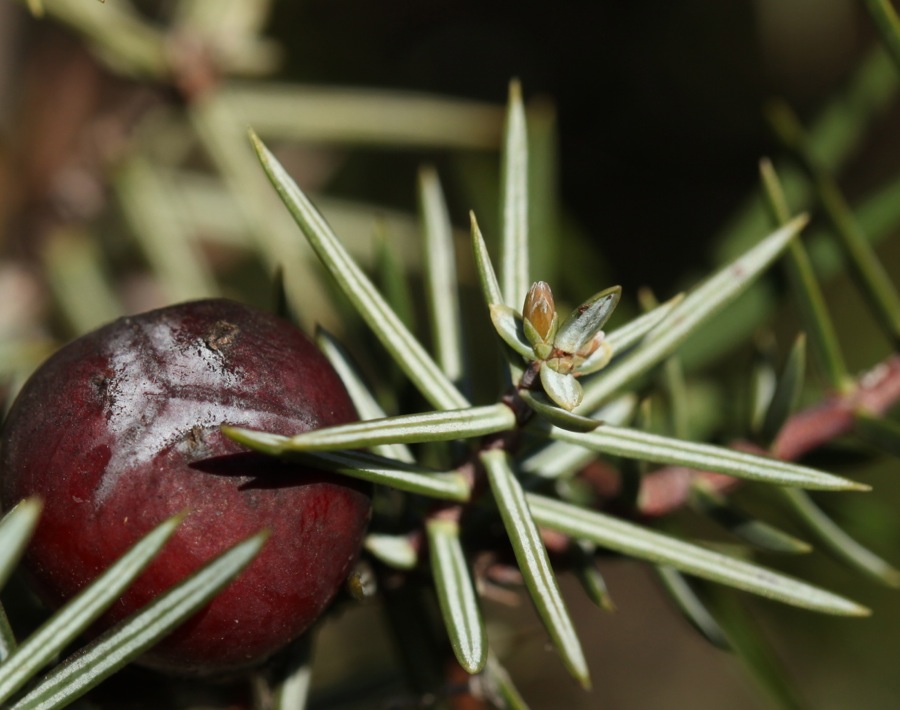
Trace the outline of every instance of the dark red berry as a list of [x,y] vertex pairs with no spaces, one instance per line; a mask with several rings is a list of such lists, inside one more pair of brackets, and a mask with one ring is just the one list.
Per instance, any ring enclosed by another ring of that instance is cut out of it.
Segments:
[[102,620],[102,627],[119,621],[241,539],[268,527],[272,534],[258,558],[208,606],[142,659],[147,665],[184,672],[207,673],[238,668],[262,660],[301,634],[318,618],[340,587],[359,551],[371,509],[368,488],[344,478],[292,463],[281,463],[247,451],[222,435],[218,427],[225,423],[288,435],[357,419],[344,386],[326,359],[300,331],[277,317],[226,300],[207,300],[177,305],[117,321],[72,342],[50,358],[24,386],[5,423],[0,469],[4,510],[28,495],[41,497],[45,508],[24,562],[40,594],[53,606],[71,598],[155,525],[182,510],[190,514],[160,555]]

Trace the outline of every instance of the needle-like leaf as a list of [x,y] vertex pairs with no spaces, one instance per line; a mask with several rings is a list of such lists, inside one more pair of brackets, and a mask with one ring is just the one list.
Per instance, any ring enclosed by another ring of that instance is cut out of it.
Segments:
[[[385,418],[386,414],[371,392],[358,369],[352,361],[349,355],[337,340],[323,328],[319,328],[316,335],[316,343],[332,364],[348,392],[361,419],[365,420]],[[402,444],[386,444],[372,449],[377,453],[387,458],[412,463],[415,459],[410,450]]]
[[482,234],[474,214],[470,211],[471,230],[476,267],[483,295],[486,303],[490,306],[504,303],[501,289]]
[[489,651],[485,671],[486,678],[491,696],[496,699],[495,704],[499,707],[503,707],[507,710],[529,710],[529,707],[513,683],[508,673],[493,653]]
[[441,409],[456,409],[468,406],[468,401],[452,383],[387,304],[368,278],[348,254],[324,219],[276,159],[255,134],[251,133],[250,137],[261,163],[274,187],[321,260],[385,347],[426,399],[435,407]]
[[656,571],[664,587],[690,624],[706,639],[715,646],[724,650],[730,650],[731,648],[725,633],[702,601],[694,591],[682,574],[669,565],[656,565]]
[[865,0],[866,7],[873,20],[881,38],[882,43],[891,56],[898,70],[900,70],[900,20],[894,7],[890,0]]
[[615,605],[609,593],[605,579],[598,568],[594,553],[596,548],[594,544],[578,541],[570,546],[569,558],[573,567],[573,572],[590,600],[598,607],[606,611],[615,611]]
[[539,524],[579,539],[589,540],[602,547],[644,560],[669,565],[683,572],[748,591],[785,603],[825,613],[852,616],[864,616],[870,613],[867,609],[847,599],[751,563],[697,546],[610,516],[535,494],[527,494],[527,500],[535,521]]
[[767,523],[750,517],[728,502],[725,497],[701,485],[695,485],[692,492],[692,502],[707,516],[739,538],[759,549],[786,554],[801,554],[811,552],[811,545]]
[[[470,211],[471,230],[476,269],[483,296],[487,305],[492,309],[496,306],[505,306],[499,282],[474,213]],[[522,365],[516,356],[514,349],[504,348],[504,357],[501,364],[501,373],[502,379],[508,386],[519,379],[522,373]]]
[[462,338],[459,299],[457,288],[456,258],[450,219],[438,176],[434,169],[426,168],[419,173],[419,197],[424,239],[425,277],[426,293],[430,314],[431,335],[437,361],[448,378],[456,384],[463,379]]
[[260,533],[236,545],[209,563],[196,573],[155,599],[142,609],[86,646],[48,674],[21,700],[13,706],[17,710],[55,710],[71,703],[141,654],[205,605],[253,559],[262,547],[267,535]]
[[265,81],[228,82],[216,92],[224,95],[233,114],[234,124],[257,126],[259,133],[268,138],[314,145],[329,144],[423,148],[485,150],[497,150],[503,122],[503,110],[492,103],[407,92],[355,87],[344,89],[336,86],[316,87],[312,85]]
[[91,584],[69,602],[46,623],[20,645],[16,652],[0,667],[0,704],[6,701],[38,671],[101,615],[141,573],[161,550],[182,521],[183,516],[176,516],[166,521],[145,536]]
[[821,543],[835,555],[854,568],[891,587],[900,587],[900,571],[853,539],[837,524],[821,510],[806,492],[794,489],[782,489],[781,493],[811,531],[815,533]]
[[[790,242],[786,257],[786,267],[804,329],[809,335],[814,353],[822,366],[828,381],[833,389],[840,391],[846,388],[850,379],[834,326],[808,253],[801,239]],[[782,225],[789,222],[791,214],[781,182],[778,175],[770,161],[764,159],[760,165],[760,173],[770,208],[778,224]]]
[[401,246],[392,241],[387,227],[382,220],[375,224],[375,269],[377,280],[377,284],[384,296],[386,302],[406,327],[413,331],[415,322],[415,314],[414,297],[407,273],[400,254]]
[[470,491],[466,478],[457,471],[441,472],[415,465],[383,458],[374,454],[354,451],[337,451],[335,452],[310,452],[297,455],[302,460],[309,460],[315,465],[344,475],[416,494],[448,500],[465,501],[469,499]]
[[97,236],[85,231],[68,228],[54,230],[48,234],[41,255],[48,285],[61,309],[62,313],[75,332],[88,332],[121,316],[122,312],[121,305],[109,276],[101,267],[102,259]]
[[[123,213],[167,296],[174,302],[218,295],[218,290],[207,261],[203,258],[198,244],[189,238],[184,221],[177,214],[181,205],[179,194],[149,160],[132,157],[119,167],[113,182]],[[162,204],[167,209],[159,209]]]
[[256,450],[273,455],[295,452],[337,450],[347,448],[362,448],[391,443],[418,443],[472,438],[492,433],[512,430],[516,424],[515,416],[510,408],[503,403],[456,410],[398,416],[334,426],[307,432],[290,437],[223,425],[222,430],[227,436]]
[[770,705],[785,710],[807,710],[810,706],[808,701],[801,696],[791,679],[790,675],[781,662],[777,651],[768,640],[766,630],[751,609],[727,589],[713,587],[705,591],[704,600],[712,609],[719,625],[726,635],[731,651],[737,656],[753,678],[770,699]]
[[570,673],[586,687],[590,685],[588,669],[575,629],[559,590],[558,584],[539,533],[528,507],[524,492],[511,469],[505,451],[495,449],[482,452],[481,458],[486,470],[491,488],[513,548],[520,569],[535,606]]
[[471,674],[481,672],[487,659],[487,637],[478,601],[459,538],[459,525],[451,520],[430,519],[426,525],[431,559],[431,567],[441,610],[455,656],[464,670]]
[[799,118],[786,103],[778,102],[773,104],[768,112],[770,123],[783,144],[794,152],[810,176],[818,194],[819,201],[832,226],[845,255],[851,272],[886,334],[896,343],[900,341],[900,294],[894,285],[883,263],[879,260],[834,178],[814,153]]
[[[247,237],[271,269],[283,265],[286,270],[285,291],[293,315],[310,330],[314,322],[307,320],[314,313],[317,319],[338,319],[338,310],[329,297],[321,271],[310,257],[309,249],[297,235],[297,225],[290,212],[279,208],[280,201],[265,173],[259,170],[259,158],[250,143],[246,141],[245,124],[236,120],[233,103],[221,92],[216,92],[200,102],[192,102],[187,113],[197,137],[219,173],[218,179],[226,186],[224,205],[203,209],[206,214],[217,213],[231,214],[229,228],[237,227],[238,243],[243,246]],[[367,228],[372,224],[371,218],[366,224]]]
[[622,457],[658,463],[679,465],[701,470],[714,471],[750,480],[755,480],[787,486],[827,490],[869,490],[869,486],[802,466],[712,445],[680,440],[634,429],[606,425],[588,433],[576,433],[557,428],[552,429],[550,434],[552,438],[587,447],[597,451]]
[[[690,418],[688,404],[688,393],[683,364],[679,355],[674,354],[665,359],[662,370],[662,383],[668,403],[669,433],[679,438],[684,439],[690,438]],[[643,308],[648,312],[659,306],[655,296],[649,288],[639,290],[638,298]]]
[[18,646],[14,633],[10,625],[9,620],[4,607],[0,603],[0,664],[6,661]]
[[675,307],[679,305],[685,297],[683,293],[675,296],[651,310],[637,317],[606,335],[606,341],[612,348],[615,356],[622,354],[646,336],[655,328],[662,323]]
[[[584,447],[561,441],[552,441],[523,460],[520,465],[521,470],[546,478],[566,477],[580,470],[590,462],[596,459],[596,453]],[[622,425],[631,419],[637,406],[637,397],[633,394],[627,394],[613,400],[594,414],[593,419],[609,424]]]
[[26,547],[39,518],[42,507],[40,502],[35,499],[25,499],[20,502],[0,520],[0,589],[4,586],[22,553]]
[[761,433],[763,441],[769,442],[774,440],[784,423],[796,408],[801,394],[804,381],[806,356],[806,336],[802,333],[797,336],[792,347],[783,371],[777,382],[772,398],[766,411],[762,426]]
[[529,275],[528,228],[528,155],[526,120],[519,81],[512,81],[509,90],[509,100],[502,154],[502,180],[501,203],[502,224],[501,267],[502,291],[505,304],[514,307],[519,306],[531,283]]
[[670,354],[698,327],[742,293],[779,255],[807,222],[806,216],[800,216],[767,237],[741,257],[720,271],[697,288],[669,313],[662,326],[654,330],[641,346],[613,366],[606,369],[601,377],[594,377],[587,383],[582,408],[592,409],[600,405],[627,384],[644,374]]

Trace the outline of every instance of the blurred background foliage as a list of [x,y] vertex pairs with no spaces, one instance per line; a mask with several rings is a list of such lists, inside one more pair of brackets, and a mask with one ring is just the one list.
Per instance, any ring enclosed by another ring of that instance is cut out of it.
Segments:
[[[531,217],[538,273],[569,303],[614,282],[626,289],[619,317],[638,312],[636,290],[646,285],[664,299],[769,230],[758,192],[758,160],[784,155],[767,122],[765,107],[775,97],[786,99],[806,124],[819,157],[835,175],[896,283],[900,276],[900,141],[896,70],[877,48],[876,33],[862,3],[851,0],[685,0],[646,2],[525,2],[304,0],[296,3],[240,0],[135,1],[45,0],[46,20],[32,18],[24,2],[0,0],[0,365],[5,398],[55,344],[119,315],[194,297],[223,293],[265,307],[273,302],[273,272],[282,266],[290,307],[306,328],[320,321],[358,347],[369,344],[354,315],[334,296],[252,155],[244,131],[251,125],[278,153],[357,257],[375,269],[387,241],[417,288],[416,174],[423,163],[437,166],[457,228],[474,208],[489,239],[497,234],[498,147],[508,80],[518,76],[528,99],[533,188],[541,197]],[[769,706],[731,657],[702,641],[675,612],[646,567],[612,559],[602,566],[619,611],[602,615],[563,580],[594,675],[595,691],[585,696],[548,655],[542,630],[529,607],[488,602],[492,641],[533,707],[690,708],[759,708]],[[895,665],[900,623],[896,592],[861,578],[820,553],[790,559],[789,572],[851,597],[875,611],[863,621],[824,617],[703,587],[710,604],[726,616],[735,603],[748,607],[771,648],[760,653],[785,669],[801,705],[818,708],[896,708],[900,691]],[[685,349],[688,381],[697,402],[693,435],[723,442],[740,429],[754,344],[770,338],[786,353],[798,328],[797,315],[776,272]],[[865,544],[889,560],[900,560],[900,493],[895,456],[862,456],[857,442],[839,440],[812,463],[872,483],[875,493],[816,497],[823,507]],[[397,672],[388,631],[369,607],[351,607],[327,623],[318,646],[313,700],[338,702],[355,687],[382,688]],[[826,223],[816,210],[807,236],[851,371],[869,367],[895,350],[869,315],[829,241]],[[161,690],[148,672],[133,670],[107,683],[100,696],[122,701],[140,682],[160,694],[160,706],[177,706],[172,693],[191,698],[190,683]],[[795,163],[778,162],[795,207],[812,205]],[[797,524],[746,489],[741,501],[790,531]],[[686,511],[664,524],[702,537],[711,534]],[[477,300],[464,240],[458,258]],[[489,331],[479,318],[467,335],[472,343]],[[8,609],[29,618],[27,603],[10,599]],[[789,567],[774,555],[767,564]]]

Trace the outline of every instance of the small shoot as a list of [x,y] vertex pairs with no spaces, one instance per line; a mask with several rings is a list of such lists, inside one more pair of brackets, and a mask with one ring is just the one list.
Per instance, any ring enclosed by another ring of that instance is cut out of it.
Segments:
[[[599,371],[609,363],[612,357],[612,348],[606,340],[602,328],[612,313],[621,296],[621,287],[615,286],[596,294],[578,307],[560,324],[550,285],[539,280],[528,290],[521,314],[501,303],[490,303],[491,319],[499,336],[510,348],[524,359],[533,372],[537,372],[544,393],[558,407],[569,413],[582,402],[583,390],[577,378]],[[487,298],[491,298],[489,280],[482,279]]]

